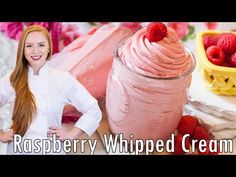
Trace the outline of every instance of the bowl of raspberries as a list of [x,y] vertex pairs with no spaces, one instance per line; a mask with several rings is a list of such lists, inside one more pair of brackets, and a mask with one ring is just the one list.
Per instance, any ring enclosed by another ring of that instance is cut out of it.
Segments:
[[207,30],[209,31],[204,31],[197,33],[196,44],[196,52],[198,64],[198,67],[203,78],[205,84],[208,89],[212,92],[218,95],[227,95],[229,96],[236,95],[236,33],[231,31],[217,31]]

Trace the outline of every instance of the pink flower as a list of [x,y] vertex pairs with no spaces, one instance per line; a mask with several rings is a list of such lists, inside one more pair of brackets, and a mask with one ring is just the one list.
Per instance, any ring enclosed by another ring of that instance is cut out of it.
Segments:
[[62,48],[63,48],[68,45],[77,38],[81,35],[78,31],[78,27],[74,24],[71,24],[67,25],[63,25],[62,27],[61,40],[63,41],[63,45]]
[[218,24],[217,22],[205,22],[205,24],[207,28],[207,29],[214,30],[217,28]]
[[62,30],[62,23],[60,22],[51,22],[50,26],[51,30],[50,28],[50,33],[52,38],[53,46],[53,54],[59,52],[59,42]]
[[0,30],[1,32],[5,32],[7,24],[9,23],[6,22],[0,22]]
[[130,30],[134,33],[140,29],[142,28],[141,22],[121,22],[121,24],[119,25],[132,29]]
[[183,39],[185,35],[186,36],[189,32],[189,23],[187,22],[170,22],[167,24],[170,28],[171,26],[176,32],[180,39]]
[[3,22],[5,23],[1,23],[0,30],[4,32],[6,35],[12,39],[17,39],[17,41],[20,37],[23,30],[23,24],[20,22]]
[[25,22],[26,27],[27,26],[34,25],[32,24],[43,26],[49,30],[50,32],[51,26],[51,22]]

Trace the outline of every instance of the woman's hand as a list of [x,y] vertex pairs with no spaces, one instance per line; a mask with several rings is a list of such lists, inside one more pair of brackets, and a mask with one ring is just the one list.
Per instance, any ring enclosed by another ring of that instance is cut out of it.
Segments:
[[0,142],[5,143],[9,143],[7,142],[13,141],[14,132],[11,128],[9,131],[5,132],[1,130],[0,131]]
[[49,136],[47,137],[52,137],[54,133],[55,134],[56,134],[57,139],[61,140],[62,141],[66,140],[67,139],[72,140],[76,138],[82,134],[83,133],[81,129],[74,127],[70,130],[68,131],[64,130],[61,128],[54,127],[50,127],[50,129],[47,134]]

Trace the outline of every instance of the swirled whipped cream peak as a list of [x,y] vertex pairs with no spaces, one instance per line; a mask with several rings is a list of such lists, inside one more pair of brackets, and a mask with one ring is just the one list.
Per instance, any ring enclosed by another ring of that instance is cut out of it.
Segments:
[[146,28],[143,28],[138,31],[131,37],[127,39],[122,47],[119,48],[119,54],[122,63],[132,70],[144,75],[151,77],[162,78],[166,78],[179,76],[183,74],[189,70],[190,65],[192,56],[187,52],[183,44],[177,35],[174,29],[171,28],[160,22],[156,23],[149,23]]

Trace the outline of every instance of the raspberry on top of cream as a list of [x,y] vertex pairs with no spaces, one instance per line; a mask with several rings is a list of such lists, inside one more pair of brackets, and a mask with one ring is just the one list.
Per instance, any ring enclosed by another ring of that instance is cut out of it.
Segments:
[[171,28],[160,22],[155,23],[149,23],[147,27],[140,30],[125,42],[125,43],[120,49],[119,53],[121,57],[121,61],[130,69],[139,73],[150,77],[159,78],[167,78],[180,76],[188,71],[191,63],[191,57],[189,53],[185,50],[184,46],[177,35],[175,31]]

